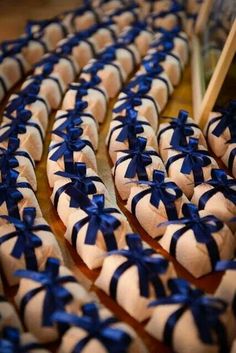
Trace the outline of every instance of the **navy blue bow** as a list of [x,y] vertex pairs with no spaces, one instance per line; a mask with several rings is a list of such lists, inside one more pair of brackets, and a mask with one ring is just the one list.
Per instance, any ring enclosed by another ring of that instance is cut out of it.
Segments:
[[[81,106],[82,110],[73,109],[69,110],[66,110],[65,114],[62,115],[56,118],[57,123],[60,119],[64,119],[64,123],[63,121],[59,126],[57,126],[55,130],[52,131],[52,133],[56,133],[57,131],[61,131],[63,132],[65,130],[70,131],[72,127],[73,128],[79,128],[83,123],[82,117],[88,118],[92,119],[95,123],[95,118],[89,113],[85,113],[84,114],[82,104]],[[85,103],[84,107],[87,107],[87,103],[86,102],[82,102]]]
[[95,303],[89,303],[82,306],[83,315],[79,316],[62,312],[58,312],[54,314],[54,319],[57,323],[74,327],[78,327],[87,333],[85,337],[80,340],[75,346],[72,353],[81,353],[89,342],[94,339],[99,341],[106,349],[107,353],[126,353],[131,342],[131,338],[128,333],[117,327],[113,326],[119,322],[114,316],[110,316],[104,319],[100,317],[99,309]]
[[0,339],[0,352],[3,353],[27,353],[31,352],[35,350],[36,351],[43,349],[43,346],[39,343],[34,342],[30,343],[24,344],[21,343],[20,334],[19,330],[15,328],[11,327],[5,327],[2,332],[2,336]]
[[188,117],[188,112],[183,110],[180,110],[177,118],[172,118],[168,126],[161,130],[158,137],[158,143],[160,140],[161,136],[164,132],[169,130],[173,130],[173,134],[171,138],[170,145],[174,147],[185,146],[187,146],[188,142],[187,141],[187,137],[192,136],[194,133],[193,127],[199,129],[198,125],[187,121]]
[[87,169],[85,163],[74,163],[74,173],[62,172],[56,172],[55,174],[62,177],[71,179],[71,181],[67,183],[58,189],[55,195],[54,202],[55,207],[57,208],[58,203],[60,195],[64,192],[70,196],[70,207],[75,208],[83,208],[89,206],[91,202],[87,195],[96,194],[97,190],[94,182],[103,182],[98,176],[89,176],[91,177],[86,176]]
[[87,215],[73,226],[72,235],[72,244],[76,249],[76,242],[79,230],[85,225],[88,224],[87,232],[85,239],[85,244],[94,245],[96,242],[99,230],[101,231],[105,241],[107,250],[109,251],[117,249],[117,244],[114,232],[121,224],[119,220],[112,214],[114,213],[119,214],[120,212],[115,208],[105,208],[105,198],[103,194],[99,195],[94,195],[92,199],[91,204],[83,208]]
[[139,286],[140,296],[148,298],[150,294],[150,285],[152,285],[155,291],[156,296],[161,297],[166,295],[166,291],[161,279],[159,276],[163,274],[167,271],[168,265],[168,261],[161,256],[157,257],[151,255],[157,254],[153,249],[144,247],[140,237],[138,234],[126,234],[126,240],[128,247],[128,249],[115,250],[108,253],[108,256],[117,255],[125,257],[127,260],[117,267],[115,271],[112,276],[109,288],[109,292],[112,298],[116,300],[118,282],[123,273],[133,266],[137,268],[138,272],[139,282]]
[[28,207],[23,209],[23,218],[22,220],[8,216],[0,216],[0,218],[5,219],[10,223],[14,225],[15,230],[5,235],[0,238],[0,245],[9,240],[13,238],[17,238],[15,244],[11,253],[11,255],[17,259],[20,259],[23,254],[26,262],[26,269],[38,271],[37,259],[35,253],[35,249],[41,246],[42,242],[35,232],[42,231],[50,232],[51,231],[49,226],[44,224],[39,225],[35,225],[36,209],[32,207]]
[[178,215],[175,204],[175,201],[179,199],[183,194],[182,190],[173,182],[169,181],[165,181],[165,173],[159,170],[153,170],[153,177],[151,181],[138,181],[137,184],[146,186],[147,184],[148,188],[142,191],[133,198],[131,205],[131,210],[132,214],[136,215],[136,207],[139,201],[146,195],[150,194],[150,202],[154,207],[158,208],[161,201],[163,203],[167,214],[168,219],[171,220],[178,219]]
[[176,249],[178,240],[189,230],[192,230],[195,238],[198,243],[205,244],[208,250],[212,267],[214,269],[215,265],[220,258],[218,247],[213,235],[222,229],[224,225],[219,219],[212,215],[201,217],[198,210],[197,206],[189,203],[182,206],[183,217],[178,220],[169,221],[163,223],[167,225],[170,224],[179,224],[184,226],[176,231],[174,233],[171,240],[170,247],[170,254],[174,257],[176,257]]
[[133,43],[138,36],[143,30],[147,31],[147,23],[145,22],[137,21],[133,23],[131,28],[123,34],[120,35],[118,39],[118,43],[121,43],[125,45],[130,45],[128,44]]
[[34,296],[43,291],[45,294],[43,302],[42,317],[42,326],[47,327],[53,326],[53,322],[52,317],[55,312],[59,310],[64,310],[66,305],[72,301],[73,297],[71,293],[63,286],[67,283],[77,283],[75,277],[70,275],[62,276],[59,274],[60,264],[59,260],[55,258],[48,258],[44,271],[39,272],[26,270],[17,270],[14,274],[18,277],[31,280],[39,284],[39,286],[31,290],[24,295],[21,301],[20,306],[20,316],[24,321],[25,310],[27,305],[31,300]]
[[213,187],[212,189],[206,192],[200,197],[198,205],[199,209],[200,210],[204,209],[206,204],[210,198],[214,195],[219,192],[223,194],[225,198],[232,202],[232,203],[236,204],[236,189],[235,191],[236,184],[236,180],[228,178],[228,176],[224,170],[218,169],[213,169],[211,173],[211,178],[213,178],[204,182],[204,183]]
[[209,130],[209,126],[213,124],[215,121],[219,121],[218,123],[212,132],[212,134],[218,137],[223,134],[226,128],[229,128],[231,135],[235,133],[236,125],[236,100],[231,100],[233,101],[230,101],[227,107],[228,108],[220,108],[217,110],[221,115],[216,117],[211,120],[209,125],[208,128]]
[[168,284],[171,291],[171,295],[167,297],[156,300],[150,306],[174,305],[179,304],[180,308],[173,312],[166,321],[163,334],[165,343],[172,346],[173,344],[173,338],[175,326],[185,312],[189,310],[193,316],[194,322],[197,328],[199,337],[204,344],[213,345],[217,343],[220,347],[220,353],[227,353],[229,350],[226,330],[224,325],[220,319],[221,315],[225,313],[227,306],[223,300],[213,297],[205,296],[203,292],[199,289],[192,288],[190,284],[186,280],[180,279],[169,279]]
[[183,174],[189,174],[193,171],[194,180],[195,184],[199,183],[204,182],[203,168],[211,164],[210,156],[208,151],[204,150],[198,150],[198,139],[194,138],[190,138],[188,146],[176,146],[175,148],[179,153],[169,158],[166,164],[167,173],[171,165],[171,164],[180,159],[183,159],[183,163],[180,172]]
[[127,84],[126,89],[127,90],[132,90],[133,88],[137,88],[139,93],[141,94],[145,94],[149,92],[152,86],[154,78],[163,81],[166,85],[168,92],[168,96],[169,94],[169,85],[166,79],[162,77],[159,75],[163,70],[164,69],[159,66],[155,67],[157,68],[149,67],[148,70],[149,70],[147,73],[136,76]]
[[115,166],[114,175],[116,172],[116,170],[119,164],[125,161],[130,159],[130,161],[127,169],[125,174],[125,178],[133,178],[137,175],[138,179],[141,180],[148,180],[148,175],[146,169],[146,167],[152,163],[152,159],[151,156],[158,156],[157,152],[155,151],[150,150],[146,150],[147,139],[142,137],[137,137],[135,141],[133,141],[133,145],[131,145],[131,148],[127,150],[122,150],[121,152],[125,153],[126,155],[119,158],[116,162]]

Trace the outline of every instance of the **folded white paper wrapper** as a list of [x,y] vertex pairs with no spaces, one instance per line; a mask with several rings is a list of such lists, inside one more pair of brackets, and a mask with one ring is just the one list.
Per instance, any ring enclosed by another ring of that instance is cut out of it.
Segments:
[[[152,127],[154,131],[156,131],[158,126],[159,115],[160,109],[161,111],[159,104],[150,95],[146,95],[141,98],[141,105],[136,106],[134,107],[135,109],[138,113],[138,118],[141,117],[145,117]],[[125,99],[119,100],[120,99],[128,96],[125,93],[121,92],[116,103],[115,102],[114,108],[118,107],[126,101]],[[113,117],[114,118],[118,115],[123,115],[127,114],[125,108],[124,110],[118,113],[118,114],[113,112],[112,118]],[[150,98],[146,97],[145,96],[150,96],[148,97]]]
[[[193,316],[190,310],[186,310],[185,312],[178,321],[174,328],[173,339],[172,347],[176,353],[219,353],[219,347],[215,344],[211,345],[201,342],[199,335],[198,330],[194,321]],[[160,305],[154,308],[151,318],[146,327],[147,332],[160,341],[163,341],[163,337],[164,329],[166,323],[171,314],[173,313],[181,307],[183,307],[179,304],[172,304],[168,305]],[[234,324],[232,316],[228,310],[225,314],[221,315],[221,321],[225,326],[230,338],[232,339],[232,333],[234,329]],[[187,328],[187,334],[185,333]]]
[[[74,350],[77,343],[89,335],[87,332],[81,328],[77,327],[72,327],[63,335],[61,344],[59,348],[58,353],[72,353]],[[130,344],[128,350],[125,351],[128,353],[146,353],[147,351],[143,343],[136,334],[134,330],[126,324],[118,321],[108,326],[111,328],[122,330],[128,334],[132,339]],[[83,349],[83,353],[88,353],[92,352],[101,353],[107,353],[107,349],[104,347],[100,341],[94,338],[91,338]],[[102,306],[99,310],[100,319],[104,320],[109,318],[113,318],[112,313],[107,309]]]
[[[64,224],[66,225],[68,224],[68,220],[70,213],[74,211],[77,209],[69,207],[70,203],[70,196],[64,192],[59,196],[57,211],[59,216]],[[52,195],[51,200],[54,204],[54,201],[55,195],[58,189],[63,186],[72,181],[71,180],[71,179],[64,178],[60,178],[55,182]],[[107,190],[105,186],[102,182],[98,182],[97,181],[93,182],[96,187],[97,191],[96,193],[99,194],[104,194],[107,200],[109,200],[109,195]],[[92,169],[88,168],[86,174],[86,176],[97,176],[97,175]],[[87,196],[92,197],[92,194]]]
[[[164,204],[161,200],[158,208],[152,205],[150,201],[151,197],[151,193],[143,197],[137,204],[135,210],[135,216],[139,223],[148,234],[153,238],[159,237],[165,233],[166,226],[158,226],[162,223],[168,221],[168,218]],[[149,187],[144,185],[137,185],[133,184],[127,203],[126,208],[132,213],[132,202],[135,196],[136,196],[143,191],[149,189]],[[182,214],[182,205],[188,201],[185,195],[183,195],[174,202],[179,218]],[[165,181],[172,181],[168,178],[165,178]]]
[[[230,171],[234,178],[236,178],[236,156],[235,158],[236,152],[235,154],[236,148],[236,143],[231,143],[227,145],[228,147],[225,154],[222,156],[222,160],[225,165],[230,169]],[[231,160],[232,157],[232,162],[230,166],[229,163]]]
[[[133,317],[138,321],[141,322],[149,318],[153,310],[152,308],[148,308],[148,304],[155,299],[155,294],[154,289],[150,283],[150,293],[148,298],[140,296],[138,268],[134,265],[129,268],[119,277],[116,295],[116,299],[117,303]],[[104,291],[109,295],[109,289],[110,283],[114,273],[118,267],[122,264],[128,260],[125,257],[120,255],[111,255],[106,257],[103,263],[102,269],[95,283],[98,287]],[[164,274],[158,275],[164,285],[166,288],[166,283],[169,278],[176,276],[175,271],[173,266],[170,262],[167,269]],[[162,256],[156,253],[151,257],[158,257],[162,258]],[[146,243],[144,247],[148,247]]]
[[[135,178],[130,179],[125,177],[125,174],[127,170],[129,164],[131,160],[131,158],[126,160],[122,162],[118,165],[119,159],[125,156],[127,156],[127,153],[122,152],[118,152],[117,154],[117,158],[116,163],[112,170],[112,172],[114,176],[115,185],[119,194],[122,199],[123,200],[127,200],[130,194],[132,186],[134,186],[129,182],[132,180],[138,180],[138,176],[136,174]],[[159,156],[150,156],[153,162],[146,167],[146,171],[148,176],[148,179],[151,180],[154,168],[155,169],[165,171],[165,168],[163,163]],[[146,148],[147,151],[155,151],[152,147],[148,146]]]
[[[15,258],[11,253],[20,235],[3,242],[0,246],[0,263],[6,279],[9,285],[15,285],[19,283],[19,278],[14,275],[15,271],[19,269],[26,269],[26,262],[24,254],[19,258]],[[42,241],[42,245],[34,249],[35,256],[37,260],[38,268],[39,270],[43,270],[48,257],[52,257],[57,258],[62,262],[63,261],[61,252],[53,232],[42,231],[32,231]],[[8,224],[3,224],[0,228],[0,241],[3,236],[11,233],[16,230],[15,225],[7,223]],[[42,218],[37,218],[33,221],[35,226],[40,225],[48,225],[46,221]]]
[[[85,239],[87,234],[88,226],[87,222],[76,234],[76,250],[79,255],[85,263],[90,269],[101,267],[107,253],[107,249],[102,231],[98,230],[95,244],[86,244]],[[130,227],[125,216],[120,213],[111,213],[111,215],[117,219],[121,223],[115,231],[114,229],[114,234],[117,244],[118,248],[122,248],[125,244],[125,235],[131,231]],[[65,238],[72,244],[72,235],[74,225],[86,217],[87,213],[81,209],[71,213],[68,219],[67,229],[65,234]],[[109,203],[104,207],[112,207]]]
[[[101,124],[104,120],[105,116],[107,112],[107,94],[105,90],[103,87],[102,92],[101,92],[95,88],[90,88],[88,89],[88,93],[87,95],[83,97],[83,101],[85,101],[88,103],[88,107],[83,111],[86,112],[91,113],[94,118]],[[65,95],[63,100],[62,109],[64,110],[69,109],[73,109],[75,108],[76,100],[76,90],[72,89],[71,90],[69,89]]]
[[[26,132],[17,134],[18,139],[19,137],[20,143],[20,148],[25,150],[29,153],[33,160],[38,161],[41,159],[43,151],[43,145],[42,136],[44,138],[45,137],[45,133],[39,121],[33,117],[28,121],[31,123],[37,124],[38,128],[35,127],[37,126],[30,126],[26,125],[25,128],[26,128]],[[11,127],[7,125],[11,123],[10,119],[7,123],[5,119],[5,122],[1,125],[0,130],[0,135],[1,135],[8,131]],[[8,142],[8,139],[2,142],[3,146],[7,146]],[[40,134],[39,130],[41,130],[42,138]]]
[[[36,294],[27,304],[25,308],[24,315],[24,322],[26,327],[31,333],[35,335],[40,342],[45,343],[55,341],[58,337],[58,331],[56,325],[50,327],[48,326],[42,326],[42,312],[44,303],[45,295],[45,289]],[[68,291],[69,291],[73,298],[65,307],[65,311],[75,313],[80,309],[80,306],[91,300],[91,299],[87,291],[77,282],[68,282],[62,286]],[[21,278],[19,288],[15,298],[16,305],[19,308],[22,300],[25,295],[29,292],[37,288],[41,287],[41,284],[29,279]],[[59,271],[59,276],[72,276],[72,272],[64,266],[60,266]]]
[[[98,125],[92,115],[88,116],[82,113],[77,117],[80,117],[82,122],[79,126],[83,129],[84,134],[83,135],[87,136],[89,140],[92,144],[94,149],[97,150],[98,146]],[[56,114],[56,115],[52,130],[57,130],[60,126],[61,124],[65,123],[68,119],[67,115],[66,117],[67,111],[62,110],[58,110]],[[51,137],[51,141],[58,142],[62,141],[62,137],[58,136],[52,132]],[[64,130],[60,131],[66,132],[65,128]],[[75,126],[77,126],[76,123]]]
[[[236,227],[235,222],[229,222],[229,220],[233,218],[235,216],[236,212],[236,206],[233,202],[226,198],[225,197],[222,192],[217,192],[207,201],[204,210],[214,215],[227,224],[232,230],[236,230]],[[201,197],[203,195],[208,191],[213,189],[213,186],[206,184],[200,184],[194,188],[194,193],[192,198],[191,201],[192,202],[197,205],[199,204],[199,200]],[[229,179],[233,179],[232,178],[228,176]]]
[[20,331],[22,331],[22,327],[21,323],[13,306],[13,305],[6,301],[5,298],[0,298],[0,330],[1,334],[4,328],[8,326],[13,327],[19,330]]
[[[110,140],[110,143],[108,147],[108,151],[111,159],[113,163],[114,164],[117,158],[118,151],[127,150],[129,146],[129,143],[127,139],[123,142],[121,142],[117,141],[117,138],[120,133],[122,129],[122,122],[114,120],[112,120],[110,124],[109,132],[108,133],[106,143]],[[153,147],[154,150],[158,151],[157,140],[155,133],[153,129],[150,125],[143,125],[143,132],[135,135],[147,138],[147,145]],[[147,119],[142,116],[140,116],[136,119],[141,122],[147,123]],[[116,130],[112,132],[113,129],[117,127],[117,126],[121,126],[121,128],[117,129]]]
[[[206,245],[196,241],[194,234],[192,230],[188,230],[178,239],[176,249],[176,257],[177,261],[195,277],[198,278],[209,273],[213,271],[208,250]],[[212,233],[212,236],[216,243],[218,248],[219,254],[221,260],[226,259],[230,259],[233,257],[235,240],[233,235],[229,228],[225,224],[222,229],[217,232]],[[184,227],[184,225],[180,224],[167,225],[164,235],[158,243],[169,253],[170,251],[171,241],[175,232]],[[211,214],[205,210],[199,212],[201,218]]]
[[[54,148],[52,146],[56,144],[52,141],[49,147],[49,148],[53,148],[48,152],[47,167],[47,172],[48,180],[50,187],[53,187],[55,183],[59,178],[60,180],[60,176],[55,175],[56,172],[61,171],[65,171],[65,165],[64,156],[60,158],[56,161],[50,159],[52,156],[60,147],[61,146]],[[86,164],[88,168],[95,170],[93,171],[97,171],[97,165],[96,158],[95,154],[93,150],[90,146],[86,145],[81,151],[74,151],[73,154],[73,162],[82,162]],[[85,135],[85,140],[89,140],[87,139]]]
[[[181,170],[183,163],[183,158],[180,158],[171,164],[168,170],[168,175],[180,188],[185,194],[188,198],[191,198],[195,190],[194,183],[194,176],[192,171],[188,174],[182,174]],[[218,165],[214,158],[209,156],[211,163],[207,166],[202,168],[203,176],[205,181],[209,179],[211,175],[211,172],[213,168],[218,168]],[[173,156],[177,155],[181,153],[175,150],[169,149],[167,155],[167,161]],[[199,146],[199,150],[207,150],[203,146]]]

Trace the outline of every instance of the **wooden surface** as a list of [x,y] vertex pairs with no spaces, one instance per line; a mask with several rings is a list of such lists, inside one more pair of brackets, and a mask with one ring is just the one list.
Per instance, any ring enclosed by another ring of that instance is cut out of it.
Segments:
[[[47,134],[42,161],[37,163],[36,170],[38,185],[37,197],[44,216],[50,225],[61,247],[65,260],[66,265],[73,270],[76,275],[81,282],[97,294],[102,303],[112,310],[118,317],[132,326],[137,332],[146,344],[150,353],[167,353],[172,351],[165,347],[150,336],[144,331],[144,326],[138,323],[128,315],[111,299],[100,290],[94,287],[93,283],[98,275],[98,271],[90,271],[72,248],[64,238],[65,227],[59,219],[55,210],[50,201],[51,190],[48,185],[45,166],[46,164],[47,152],[50,139],[50,133]],[[29,18],[41,18],[53,16],[66,9],[72,8],[80,3],[77,1],[68,0],[62,1],[58,0],[48,1],[21,0],[21,7],[18,0],[4,2],[0,0],[0,40],[9,38],[13,38],[21,33],[24,27],[25,20]],[[115,100],[110,105],[110,109],[106,121],[100,128],[100,138],[99,147],[97,155],[98,171],[109,191],[114,202],[117,200],[120,207],[128,218],[133,229],[141,234],[144,240],[148,242],[152,247],[161,251],[164,255],[169,256],[161,250],[157,242],[149,237],[141,228],[130,214],[125,210],[124,205],[117,196],[114,190],[114,186],[111,174],[111,166],[104,143],[108,128],[111,115],[111,110]],[[184,72],[182,83],[175,90],[163,114],[165,116],[176,116],[180,108],[187,110],[192,114],[192,100],[191,89],[190,66]],[[213,292],[219,282],[220,278],[219,274],[210,275],[196,280],[189,274],[182,267],[172,260],[179,276],[186,278],[208,292]],[[48,131],[50,130],[53,122],[53,116],[52,114]],[[14,291],[8,292],[13,295]]]

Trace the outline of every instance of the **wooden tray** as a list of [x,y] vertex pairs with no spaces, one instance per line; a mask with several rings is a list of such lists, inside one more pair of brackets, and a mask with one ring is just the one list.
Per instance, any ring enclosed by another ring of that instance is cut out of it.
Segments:
[[[53,122],[54,114],[52,114],[44,147],[44,153],[41,162],[36,164],[36,172],[38,183],[37,197],[44,216],[50,225],[59,243],[63,253],[66,265],[72,270],[85,287],[96,293],[102,303],[108,307],[114,314],[134,328],[146,344],[150,353],[171,353],[172,351],[146,333],[144,329],[144,325],[140,324],[130,316],[106,294],[94,286],[93,284],[98,275],[99,271],[92,271],[87,268],[75,251],[64,238],[65,227],[60,220],[50,200],[51,192],[47,181],[46,170],[46,164],[48,147],[50,140],[50,132]],[[45,1],[25,0],[20,3],[24,5],[20,8],[18,0],[14,0],[0,5],[0,40],[14,37],[22,33],[26,19],[30,16],[32,18],[40,18],[53,16],[63,10],[71,8],[79,5],[79,1],[66,0],[66,1]],[[97,155],[98,173],[105,183],[110,193],[112,201],[116,202],[127,217],[134,232],[140,233],[143,239],[149,243],[152,247],[158,250],[168,258],[171,257],[161,249],[157,242],[149,237],[138,224],[134,217],[125,210],[124,204],[115,193],[113,180],[111,174],[111,164],[106,149],[105,140],[111,117],[111,112],[115,99],[110,105],[108,114],[105,123],[100,127],[99,144]],[[192,96],[190,67],[188,66],[185,70],[181,84],[176,88],[162,116],[176,116],[180,109],[187,110],[192,116]],[[219,284],[221,276],[219,273],[206,276],[200,279],[196,280],[174,260],[171,259],[179,276],[187,279],[207,292],[213,292]],[[11,300],[16,290],[7,288],[7,294]],[[9,28],[5,17],[11,13]],[[17,10],[13,14],[13,9]],[[3,110],[4,102],[1,107]],[[29,9],[28,14],[26,9]]]

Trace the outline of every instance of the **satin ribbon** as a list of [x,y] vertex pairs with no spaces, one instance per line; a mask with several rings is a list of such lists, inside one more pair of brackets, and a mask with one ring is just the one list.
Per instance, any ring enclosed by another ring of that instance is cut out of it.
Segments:
[[71,128],[65,133],[61,131],[54,131],[54,134],[62,138],[63,140],[53,145],[50,149],[50,151],[55,150],[53,154],[50,156],[50,160],[54,161],[58,161],[59,159],[63,157],[65,166],[65,171],[70,172],[73,170],[74,156],[74,152],[83,152],[84,148],[87,146],[91,148],[94,153],[93,146],[89,140],[83,139],[81,138],[83,134],[83,129],[76,127]]
[[26,207],[23,211],[23,215],[22,220],[8,216],[4,216],[0,215],[0,218],[7,220],[10,224],[14,225],[15,230],[5,235],[0,238],[0,245],[7,241],[11,239],[16,238],[15,244],[11,252],[11,256],[17,259],[19,259],[24,255],[25,260],[27,269],[37,271],[38,267],[37,258],[35,253],[35,249],[42,246],[42,241],[40,237],[38,237],[37,232],[40,231],[51,232],[50,227],[44,224],[35,225],[36,209],[32,207]]
[[232,149],[229,155],[228,162],[228,167],[231,173],[233,173],[234,161],[236,157],[236,147]]
[[118,37],[118,43],[121,43],[125,45],[128,45],[134,42],[136,38],[140,35],[142,31],[153,33],[151,31],[147,29],[147,23],[145,22],[137,21],[133,23],[131,28],[130,28]]
[[225,198],[232,202],[234,204],[236,204],[236,189],[235,191],[236,184],[236,180],[234,179],[229,179],[225,171],[220,169],[213,169],[211,172],[211,179],[204,182],[204,184],[212,186],[213,188],[207,191],[201,196],[199,200],[198,205],[199,210],[201,210],[205,208],[206,204],[210,199],[212,197],[219,192],[223,194]]
[[227,306],[225,302],[218,298],[205,296],[203,292],[199,289],[192,288],[190,284],[186,280],[180,279],[169,279],[168,284],[171,290],[171,295],[167,297],[159,299],[150,304],[151,307],[162,306],[170,306],[178,304],[181,306],[178,309],[173,311],[170,315],[165,324],[163,334],[164,342],[174,348],[174,342],[173,344],[175,327],[178,322],[184,314],[188,311],[191,313],[198,332],[198,336],[202,343],[208,345],[219,345],[220,349],[219,353],[225,353],[229,352],[226,330],[220,316],[226,312]]
[[45,76],[49,75],[53,72],[55,65],[59,64],[60,60],[62,59],[68,61],[73,71],[74,77],[77,75],[77,71],[73,61],[70,57],[61,53],[55,52],[56,53],[52,53],[46,56],[37,63],[35,64],[35,68],[39,68],[38,67],[42,68],[42,75]]
[[165,173],[158,170],[153,170],[153,176],[151,181],[138,181],[137,184],[147,186],[148,188],[142,191],[133,197],[131,204],[131,210],[132,214],[136,215],[136,207],[139,201],[145,196],[150,194],[150,204],[157,208],[160,206],[160,202],[162,202],[165,208],[168,219],[171,220],[178,219],[178,213],[176,208],[175,201],[182,197],[183,193],[181,189],[173,182],[169,181],[165,181]]
[[116,250],[117,248],[117,244],[114,232],[121,224],[120,221],[112,214],[121,214],[116,208],[105,208],[105,199],[104,195],[100,194],[98,195],[94,195],[92,199],[91,204],[83,208],[84,211],[87,215],[83,218],[74,224],[72,231],[72,236],[71,238],[73,247],[77,248],[76,247],[76,243],[79,231],[87,224],[87,230],[85,239],[84,243],[88,245],[95,245],[98,237],[98,232],[101,231],[103,237],[105,242],[107,251]]
[[61,276],[59,273],[60,263],[58,259],[49,257],[46,263],[45,270],[40,272],[25,270],[17,270],[14,275],[22,279],[28,279],[38,284],[37,288],[30,290],[25,294],[21,300],[20,305],[20,317],[24,320],[25,312],[27,305],[37,294],[42,293],[44,294],[42,306],[42,327],[53,327],[53,321],[52,317],[55,312],[59,310],[64,310],[66,306],[73,300],[73,296],[68,289],[63,286],[69,283],[77,283],[75,277],[70,275]]
[[18,204],[23,198],[23,197],[22,193],[18,190],[18,188],[25,189],[29,189],[33,192],[31,185],[27,182],[18,182],[17,179],[19,175],[19,173],[18,172],[14,170],[10,170],[7,176],[3,182],[0,182],[0,207],[5,201],[6,205],[6,206],[9,216],[16,218],[20,218],[18,206]]
[[218,137],[222,135],[226,129],[227,128],[229,128],[231,135],[235,132],[236,126],[236,100],[231,100],[233,101],[230,101],[227,107],[228,108],[220,108],[216,110],[220,113],[220,116],[218,116],[212,119],[209,124],[208,127],[207,134],[209,131],[209,129],[211,125],[217,121],[218,123],[215,127],[212,132],[212,134]]
[[116,161],[114,171],[114,175],[116,175],[116,170],[118,166],[118,165],[127,160],[130,160],[126,171],[124,177],[127,178],[133,178],[137,175],[138,179],[141,180],[148,180],[148,175],[146,169],[146,167],[152,163],[152,156],[158,156],[157,152],[155,151],[146,150],[147,139],[142,137],[137,137],[137,139],[133,142],[133,146],[131,146],[131,149],[126,150],[122,150],[121,152],[126,154],[126,156],[122,156]]
[[[83,108],[78,110],[76,109],[66,110],[66,113],[59,116],[55,119],[55,121],[59,121],[63,119],[64,119],[64,122],[63,122],[52,131],[52,133],[54,133],[58,131],[62,131],[66,130],[68,131],[72,128],[78,128],[82,125],[84,124],[86,125],[87,124],[87,120],[90,119],[96,123],[96,121],[92,114],[88,113],[84,113]],[[85,103],[84,107],[88,106],[87,102],[82,102]]]
[[0,147],[0,171],[2,178],[2,180],[6,180],[5,179],[10,170],[18,167],[19,165],[19,161],[18,163],[17,157],[23,157],[28,159],[34,169],[35,165],[30,155],[25,151],[18,150],[19,148],[20,143],[19,139],[12,137],[10,137],[8,141],[8,148]]
[[162,135],[163,134],[167,131],[169,130],[173,130],[173,133],[171,138],[170,145],[174,147],[185,146],[189,145],[188,144],[187,137],[194,135],[194,130],[193,128],[199,129],[198,125],[192,122],[187,122],[188,116],[188,112],[183,110],[180,110],[177,118],[172,118],[168,126],[163,129],[159,132],[158,139],[158,143],[160,143],[160,139]]
[[190,230],[193,232],[196,242],[201,244],[205,244],[207,248],[209,255],[211,263],[212,269],[214,269],[217,262],[220,258],[220,255],[217,243],[214,237],[214,233],[218,232],[223,228],[224,224],[219,219],[212,215],[201,217],[196,206],[192,204],[184,204],[182,208],[183,217],[178,220],[175,220],[162,223],[166,225],[173,224],[182,225],[184,226],[173,233],[169,249],[172,256],[176,258],[176,249],[178,241],[186,232]]
[[78,342],[73,349],[72,353],[82,353],[91,340],[98,340],[101,345],[105,347],[105,348],[108,353],[126,353],[128,350],[131,343],[132,339],[128,333],[124,331],[120,328],[115,326],[120,322],[113,316],[109,316],[103,319],[100,315],[99,309],[95,303],[91,302],[82,306],[82,316],[71,314],[64,312],[56,312],[54,315],[54,320],[60,324],[78,328],[86,332],[86,336]]
[[110,60],[113,61],[118,60],[119,62],[117,55],[117,51],[120,49],[126,50],[130,55],[131,57],[133,69],[137,66],[137,61],[134,53],[129,47],[122,43],[118,43],[111,45],[107,48],[105,48],[105,49],[101,55],[102,58],[106,60]]
[[192,171],[194,179],[194,183],[196,184],[204,182],[204,178],[203,169],[209,165],[211,165],[211,161],[210,156],[208,151],[204,150],[198,150],[198,139],[194,138],[190,138],[188,146],[181,146],[175,147],[175,150],[179,152],[178,154],[173,156],[169,158],[166,164],[167,173],[171,165],[171,164],[183,158],[182,166],[180,171],[182,174],[189,175]]
[[49,76],[45,75],[43,73],[41,74],[35,74],[29,77],[26,81],[27,83],[27,80],[31,80],[33,81],[29,84],[34,83],[34,85],[39,87],[40,88],[44,80],[50,80],[56,83],[57,86],[59,90],[61,96],[63,95],[64,91],[64,90],[59,79],[59,78],[53,76]]
[[122,264],[117,267],[112,276],[109,287],[109,292],[112,298],[116,300],[117,294],[117,289],[119,280],[123,274],[129,269],[134,266],[136,267],[138,272],[139,288],[139,292],[141,297],[149,298],[150,292],[150,287],[152,286],[154,290],[157,297],[162,297],[166,295],[166,291],[164,285],[160,276],[167,272],[168,265],[168,261],[161,257],[151,256],[157,253],[153,249],[149,248],[144,248],[140,236],[136,234],[126,234],[126,240],[128,249],[115,250],[108,253],[108,256],[112,256],[116,255],[124,257],[126,259]]
[[103,183],[101,179],[97,176],[86,176],[87,169],[85,163],[74,163],[74,173],[62,172],[57,172],[54,174],[62,177],[71,179],[72,180],[61,187],[57,190],[54,199],[54,204],[57,209],[59,198],[64,191],[70,198],[70,202],[69,206],[72,208],[82,208],[86,207],[90,205],[91,201],[88,196],[96,193],[97,191],[96,187],[95,182]]
[[25,344],[21,343],[21,339],[19,330],[15,328],[11,327],[6,327],[4,328],[3,329],[2,336],[0,339],[0,349],[1,353],[28,353],[34,351],[43,350],[44,348],[40,343],[36,342],[27,343]]

